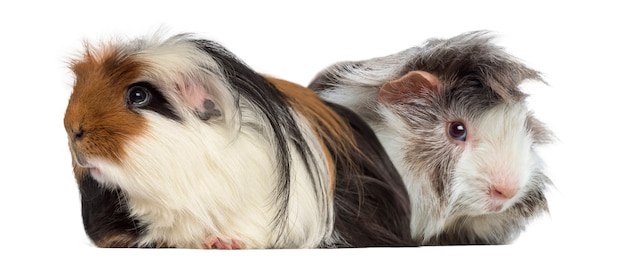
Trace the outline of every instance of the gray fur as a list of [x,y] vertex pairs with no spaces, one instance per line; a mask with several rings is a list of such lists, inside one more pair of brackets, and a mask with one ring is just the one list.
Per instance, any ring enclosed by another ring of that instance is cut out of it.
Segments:
[[[430,169],[429,173],[418,174],[429,178],[433,193],[425,193],[418,201],[440,205],[440,212],[450,208],[454,212],[456,206],[448,206],[454,169],[461,152],[441,137],[441,123],[460,115],[470,120],[478,117],[500,104],[524,104],[526,96],[518,87],[523,81],[531,80],[545,83],[539,72],[529,68],[493,42],[493,35],[486,30],[465,33],[449,39],[430,39],[420,46],[416,46],[392,55],[359,61],[339,62],[320,72],[309,86],[326,100],[343,105],[355,111],[372,126],[392,157],[403,157],[404,166],[397,166],[404,176],[419,175],[412,172],[418,169]],[[539,163],[526,186],[525,194],[515,204],[503,212],[481,216],[451,215],[441,231],[431,237],[418,233],[412,235],[418,244],[435,245],[462,244],[507,244],[516,239],[532,218],[549,211],[544,191],[551,182],[543,173],[542,167]],[[416,70],[426,71],[437,77],[442,85],[438,93],[407,99],[395,104],[381,104],[377,99],[380,88],[387,82],[398,79],[407,73]],[[533,139],[532,155],[536,155],[533,146],[551,142],[552,134],[529,111],[526,115],[526,130]],[[403,151],[390,151],[391,143],[399,144]],[[489,233],[477,232],[479,227],[489,227]]]

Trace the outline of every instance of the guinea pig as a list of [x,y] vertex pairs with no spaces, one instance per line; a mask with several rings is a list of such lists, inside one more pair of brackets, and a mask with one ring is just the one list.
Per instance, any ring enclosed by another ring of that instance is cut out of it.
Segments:
[[323,101],[314,92],[292,82],[259,74],[218,43],[188,33],[165,38],[155,35],[126,41],[118,40],[96,44],[85,43],[85,51],[69,63],[75,79],[64,118],[73,167],[81,198],[83,223],[86,233],[95,245],[101,247],[152,247],[229,249],[254,248],[319,248],[385,246],[413,246],[410,234],[410,200],[401,178],[372,129],[356,114],[342,106]]
[[486,31],[473,31],[447,39],[429,39],[424,44],[387,56],[359,61],[337,62],[319,73],[308,86],[324,99],[348,107],[364,118],[373,129],[400,173],[410,194],[412,211],[411,234],[416,243],[426,245],[511,244],[535,217],[550,212],[545,194],[553,182],[543,173],[544,165],[536,150],[537,146],[550,143],[554,136],[533,114],[525,102],[527,95],[521,89],[520,84],[528,80],[545,84],[540,72],[529,68],[493,42],[493,33]]

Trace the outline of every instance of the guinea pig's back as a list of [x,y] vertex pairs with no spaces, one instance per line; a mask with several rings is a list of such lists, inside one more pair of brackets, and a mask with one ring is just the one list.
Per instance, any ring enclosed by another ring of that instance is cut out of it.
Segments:
[[410,202],[408,193],[398,172],[371,127],[355,113],[346,107],[323,100],[310,89],[290,82],[270,77],[265,77],[287,96],[291,98],[293,107],[305,116],[316,131],[323,149],[328,154],[330,174],[334,176],[333,198],[334,202],[334,237],[339,240],[333,243],[340,247],[408,246],[416,246],[410,235]]
[[357,147],[361,153],[353,155],[353,161],[361,167],[361,172],[353,173],[338,166],[336,175],[335,200],[334,206],[336,215],[335,222],[336,230],[341,231],[341,236],[356,247],[381,246],[417,246],[410,236],[410,202],[407,190],[399,174],[372,129],[355,113],[343,106],[327,102],[326,104],[349,123],[350,127],[353,132]]

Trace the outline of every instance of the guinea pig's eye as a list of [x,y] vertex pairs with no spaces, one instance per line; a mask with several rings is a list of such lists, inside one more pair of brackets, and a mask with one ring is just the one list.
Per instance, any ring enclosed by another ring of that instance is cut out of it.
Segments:
[[465,141],[467,136],[467,131],[463,123],[461,122],[453,122],[448,125],[448,134],[452,139],[460,141]]
[[149,104],[152,97],[150,90],[146,87],[142,85],[133,85],[127,89],[127,104],[133,107],[143,107]]

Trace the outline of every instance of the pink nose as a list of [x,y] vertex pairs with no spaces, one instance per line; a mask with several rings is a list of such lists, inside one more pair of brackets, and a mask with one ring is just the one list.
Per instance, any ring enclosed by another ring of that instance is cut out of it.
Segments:
[[490,192],[490,196],[495,199],[509,199],[515,196],[519,189],[505,186],[497,185],[491,185]]

